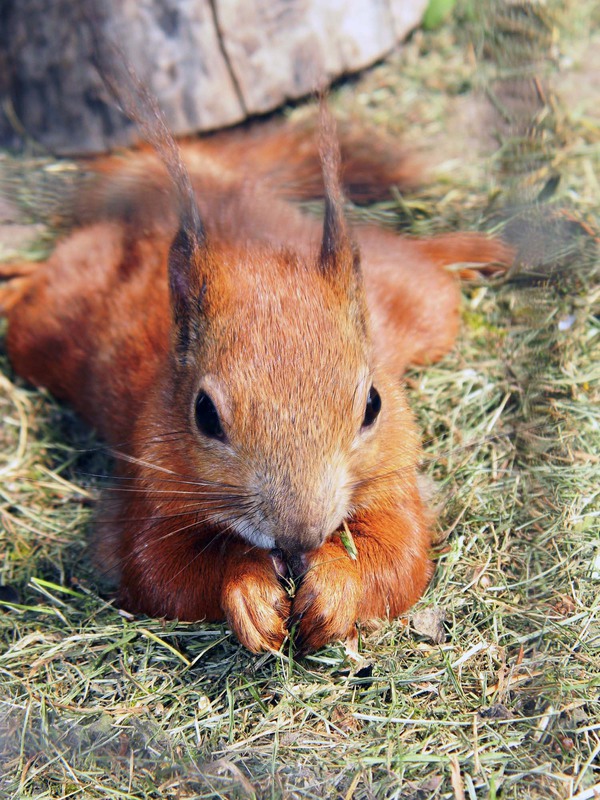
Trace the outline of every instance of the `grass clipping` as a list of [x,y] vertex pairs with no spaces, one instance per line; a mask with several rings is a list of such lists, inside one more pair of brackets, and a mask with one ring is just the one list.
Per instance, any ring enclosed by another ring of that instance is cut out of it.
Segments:
[[[600,784],[598,588],[599,584],[600,330],[593,216],[598,213],[599,129],[591,97],[564,111],[542,79],[547,68],[585,84],[579,72],[600,43],[590,24],[595,5],[583,2],[553,9],[540,3],[457,4],[454,21],[435,32],[417,33],[403,51],[333,96],[341,114],[356,107],[373,121],[410,139],[438,143],[435,179],[413,198],[399,198],[367,213],[416,234],[481,224],[504,229],[520,249],[519,268],[506,282],[465,286],[463,333],[456,349],[443,363],[409,374],[407,382],[426,440],[425,472],[436,482],[440,517],[436,575],[429,591],[408,618],[362,632],[359,663],[336,644],[298,663],[290,652],[256,658],[240,648],[225,627],[166,623],[121,615],[102,599],[85,551],[85,534],[98,488],[94,477],[110,468],[98,444],[70,413],[14,378],[3,355],[0,383],[0,546],[1,558],[0,667],[0,796],[26,798],[214,798],[221,797],[458,798],[593,798]],[[452,140],[453,113],[463,124],[471,107],[491,113],[499,145],[466,161],[464,142]],[[552,55],[560,70],[538,54]],[[531,80],[514,81],[515,71]]]

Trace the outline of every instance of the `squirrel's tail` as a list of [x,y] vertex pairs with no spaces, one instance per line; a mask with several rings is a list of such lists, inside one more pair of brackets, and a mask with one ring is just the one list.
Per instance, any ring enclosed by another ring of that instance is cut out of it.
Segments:
[[[322,166],[319,149],[319,137],[316,116],[293,123],[278,120],[263,122],[215,134],[196,142],[189,141],[181,146],[185,155],[199,149],[205,154],[211,154],[234,172],[265,181],[271,189],[288,200],[310,200],[323,198]],[[373,202],[389,197],[391,188],[395,186],[403,190],[414,189],[420,182],[421,170],[417,157],[409,152],[392,137],[356,121],[339,121],[337,125],[341,154],[343,187],[348,198],[359,204]]]
[[[217,197],[247,193],[247,186],[259,185],[262,192],[287,201],[322,199],[324,192],[317,120],[312,117],[293,124],[282,120],[263,121],[207,136],[179,140],[178,145],[199,197]],[[164,220],[173,215],[174,187],[163,166],[150,146],[144,144],[135,150],[97,158],[88,162],[88,181],[84,182],[69,212],[75,225],[106,218],[125,220]],[[419,184],[420,172],[417,158],[410,154],[391,137],[366,128],[363,124],[344,122],[337,124],[341,150],[343,188],[348,198],[358,203],[367,203],[388,198],[394,185],[404,191]]]

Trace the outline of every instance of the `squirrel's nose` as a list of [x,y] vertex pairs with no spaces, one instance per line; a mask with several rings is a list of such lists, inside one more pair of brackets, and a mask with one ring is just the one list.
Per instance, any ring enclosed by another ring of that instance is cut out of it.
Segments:
[[305,521],[296,521],[290,520],[283,525],[276,537],[276,547],[283,551],[283,552],[292,556],[305,554],[318,548],[323,544],[327,537],[326,531],[320,526],[315,526],[307,525]]

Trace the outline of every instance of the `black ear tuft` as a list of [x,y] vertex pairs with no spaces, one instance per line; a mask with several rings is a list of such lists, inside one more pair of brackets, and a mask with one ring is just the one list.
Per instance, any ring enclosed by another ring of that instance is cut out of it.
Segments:
[[198,215],[197,220],[183,220],[170,248],[168,262],[169,287],[176,338],[175,345],[178,357],[181,361],[185,361],[191,339],[197,332],[203,309],[203,302],[206,291],[205,272],[203,266],[206,256],[206,236]]
[[189,173],[182,159],[180,151],[154,98],[141,81],[127,60],[120,47],[108,40],[97,35],[93,23],[96,16],[92,15],[88,23],[91,32],[95,64],[106,87],[128,117],[136,123],[144,137],[154,148],[170,176],[178,203],[179,229],[170,248],[168,263],[170,293],[176,332],[176,348],[180,359],[185,360],[194,325],[198,325],[205,288],[207,244],[206,236]]
[[349,260],[354,263],[354,249],[348,231],[344,210],[344,198],[340,182],[341,157],[335,122],[323,99],[321,99],[319,121],[320,145],[320,154],[324,185],[325,207],[323,234],[320,257],[320,263],[324,272],[335,273]]

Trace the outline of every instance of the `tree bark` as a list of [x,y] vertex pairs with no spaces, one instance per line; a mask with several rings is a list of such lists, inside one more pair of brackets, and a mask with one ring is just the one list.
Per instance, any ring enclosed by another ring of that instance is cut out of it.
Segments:
[[56,154],[80,154],[101,152],[136,141],[139,137],[134,125],[121,114],[109,98],[93,62],[93,36],[115,42],[160,104],[172,131],[179,135],[229,126],[249,116],[269,111],[288,101],[310,93],[338,76],[360,69],[382,57],[418,23],[428,0],[86,0],[0,0],[0,145],[11,146],[28,137]]

